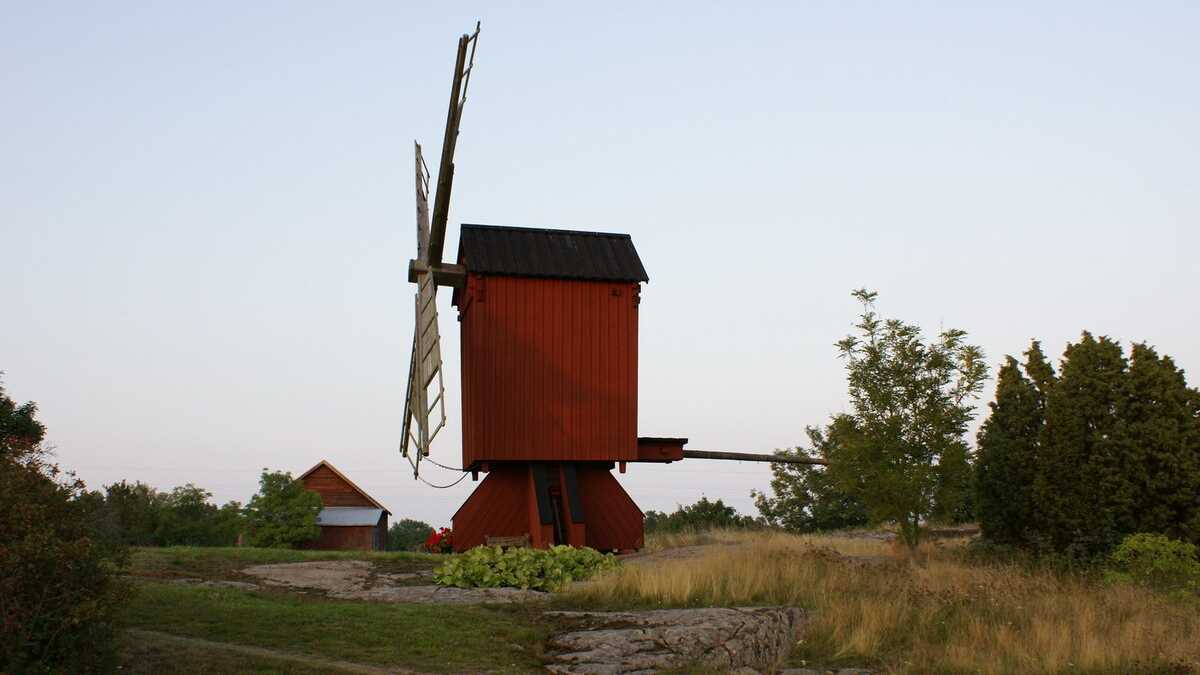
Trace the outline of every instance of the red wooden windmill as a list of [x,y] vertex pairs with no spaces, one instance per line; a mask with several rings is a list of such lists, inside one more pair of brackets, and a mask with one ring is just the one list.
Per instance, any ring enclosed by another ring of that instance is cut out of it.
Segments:
[[452,286],[461,329],[462,415],[462,470],[487,476],[453,517],[454,547],[459,550],[497,540],[527,537],[536,548],[558,543],[608,550],[631,550],[643,547],[643,514],[611,473],[631,462],[670,462],[688,457],[779,461],[774,456],[682,450],[687,439],[637,437],[638,310],[641,284],[649,279],[629,235],[621,234],[463,224],[456,263],[442,263],[455,145],[479,27],[473,35],[460,37],[432,220],[428,223],[428,173],[416,145],[418,257],[410,263],[409,279],[417,284],[416,320],[402,448],[417,473],[435,435],[446,423],[435,296],[438,286]]

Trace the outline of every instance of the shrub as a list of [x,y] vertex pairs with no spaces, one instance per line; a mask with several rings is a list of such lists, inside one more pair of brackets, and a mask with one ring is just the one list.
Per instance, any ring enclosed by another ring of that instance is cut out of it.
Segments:
[[686,506],[679,505],[674,512],[669,514],[652,510],[645,513],[644,527],[646,532],[677,532],[687,530],[691,531],[726,528],[746,528],[759,526],[752,517],[741,515],[732,507],[724,504],[722,500],[710,501],[704,496],[694,504]]
[[426,522],[406,518],[392,524],[388,531],[387,549],[397,551],[411,551],[420,549],[430,535],[435,529]]
[[593,549],[561,545],[542,550],[527,548],[502,548],[498,546],[480,546],[453,557],[434,571],[434,579],[439,585],[464,588],[475,587],[511,587],[547,591],[557,590],[574,581],[585,580],[600,572],[617,567],[617,560],[610,554],[603,554]]
[[1126,537],[1109,557],[1110,568],[1106,574],[1108,581],[1132,583],[1160,590],[1200,592],[1200,562],[1197,558],[1197,546],[1190,543],[1171,539],[1162,535],[1147,533],[1140,533]]
[[128,589],[112,572],[123,560],[123,549],[98,542],[88,516],[94,509],[95,498],[87,495],[82,482],[64,474],[49,460],[47,451],[41,444],[44,430],[34,418],[35,408],[32,404],[16,407],[0,387],[0,672],[109,672],[115,664],[115,614]]

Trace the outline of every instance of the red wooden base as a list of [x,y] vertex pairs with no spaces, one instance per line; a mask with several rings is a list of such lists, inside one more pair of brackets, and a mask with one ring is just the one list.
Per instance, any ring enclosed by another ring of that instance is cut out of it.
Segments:
[[609,463],[551,463],[507,462],[492,464],[485,478],[452,518],[454,549],[459,552],[486,543],[489,537],[528,537],[532,546],[540,548],[563,543],[575,546],[587,546],[603,551],[630,551],[642,548],[644,543],[643,514],[613,476]]

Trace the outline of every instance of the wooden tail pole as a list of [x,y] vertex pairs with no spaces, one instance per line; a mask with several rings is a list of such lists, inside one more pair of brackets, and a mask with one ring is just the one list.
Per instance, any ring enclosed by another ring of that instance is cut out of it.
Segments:
[[692,450],[683,449],[682,453],[684,459],[706,459],[763,462],[793,464],[821,465],[825,467],[828,463],[825,459],[782,456],[771,454],[730,452],[718,451]]

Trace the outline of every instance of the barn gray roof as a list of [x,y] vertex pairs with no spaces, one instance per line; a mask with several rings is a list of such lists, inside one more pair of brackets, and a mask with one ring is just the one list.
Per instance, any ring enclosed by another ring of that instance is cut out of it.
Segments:
[[365,507],[327,507],[322,509],[318,515],[317,521],[319,526],[376,526],[384,512],[384,509]]
[[647,282],[649,278],[628,234],[468,224],[461,225],[458,260],[472,273],[587,280]]

